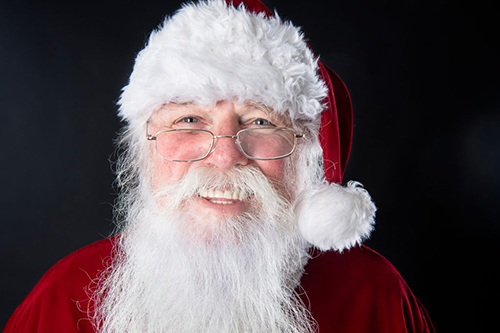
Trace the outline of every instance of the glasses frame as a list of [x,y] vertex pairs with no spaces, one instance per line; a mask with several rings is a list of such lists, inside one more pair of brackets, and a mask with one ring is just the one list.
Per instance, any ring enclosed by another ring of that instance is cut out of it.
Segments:
[[[212,131],[201,129],[168,129],[159,131],[154,135],[146,134],[146,139],[149,141],[155,141],[155,149],[158,155],[163,159],[174,162],[193,162],[200,161],[208,157],[215,150],[217,145],[218,139],[223,138],[228,138],[235,139],[235,143],[243,155],[247,158],[251,160],[275,160],[285,158],[291,155],[295,151],[296,147],[297,140],[296,139],[305,137],[304,133],[299,133],[295,132],[292,128],[284,127],[275,127],[270,126],[266,127],[252,128],[243,129],[239,131],[234,135],[214,135]],[[212,141],[207,153],[203,157],[195,159],[185,160],[174,160],[166,158],[160,154],[158,150],[158,146],[156,142],[158,135],[167,132],[177,132],[179,131],[189,131],[206,132],[212,135]],[[291,152],[281,156],[270,158],[258,158],[252,157],[245,153],[242,147],[239,139],[239,135],[245,132],[254,130],[256,129],[271,129],[288,130],[294,132],[294,144]]]

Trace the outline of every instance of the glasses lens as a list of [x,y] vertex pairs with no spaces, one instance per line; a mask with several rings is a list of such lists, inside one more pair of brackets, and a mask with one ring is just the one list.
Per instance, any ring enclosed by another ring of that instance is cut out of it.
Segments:
[[295,133],[292,129],[286,128],[258,128],[254,129],[249,129],[241,131],[238,137],[242,150],[250,157],[258,159],[274,159],[288,156],[293,152],[295,145]]
[[213,137],[210,132],[202,130],[184,130],[175,130],[162,132],[157,134],[156,145],[159,155],[165,159],[172,161],[189,161],[204,158],[209,152],[212,146],[213,141]]

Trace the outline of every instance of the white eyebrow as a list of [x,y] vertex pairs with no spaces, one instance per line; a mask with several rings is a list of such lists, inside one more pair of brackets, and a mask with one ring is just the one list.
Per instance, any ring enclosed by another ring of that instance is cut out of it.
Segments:
[[278,113],[273,109],[265,104],[261,102],[251,101],[247,101],[246,100],[245,105],[264,111],[268,117],[270,117],[271,121],[282,124],[285,126],[291,126],[292,122],[290,118],[287,114]]

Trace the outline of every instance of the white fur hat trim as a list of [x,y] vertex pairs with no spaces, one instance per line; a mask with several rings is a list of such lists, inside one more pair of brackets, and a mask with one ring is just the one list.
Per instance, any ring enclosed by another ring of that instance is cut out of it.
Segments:
[[295,208],[301,233],[306,240],[316,247],[324,251],[333,249],[339,251],[350,248],[360,243],[369,236],[373,228],[376,208],[367,191],[361,187],[360,183],[351,181],[345,188],[335,183],[318,185],[302,192],[297,201]]
[[194,102],[204,105],[212,105],[221,100],[255,101],[263,103],[277,112],[289,112],[292,119],[318,120],[324,107],[322,103],[327,94],[327,88],[318,73],[318,63],[307,45],[299,29],[288,22],[284,22],[276,15],[272,17],[247,11],[243,5],[236,8],[222,0],[203,0],[197,3],[188,3],[172,17],[165,20],[162,27],[152,33],[146,47],[138,54],[128,86],[124,87],[119,103],[119,115],[130,124],[144,124],[153,112],[167,102]]

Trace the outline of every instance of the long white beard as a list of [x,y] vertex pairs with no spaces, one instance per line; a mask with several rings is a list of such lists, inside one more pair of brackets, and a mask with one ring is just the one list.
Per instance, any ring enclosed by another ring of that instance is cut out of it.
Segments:
[[[192,170],[177,184],[163,189],[153,197],[144,191],[130,208],[129,225],[123,232],[116,248],[115,259],[107,276],[103,276],[94,295],[96,309],[95,324],[101,332],[215,332],[314,332],[312,319],[295,291],[307,260],[307,245],[300,235],[289,204],[257,169],[245,167],[223,175],[205,168]],[[185,212],[185,204],[200,188],[225,186],[255,193],[252,198],[254,209],[242,215],[219,221],[198,212]]]

